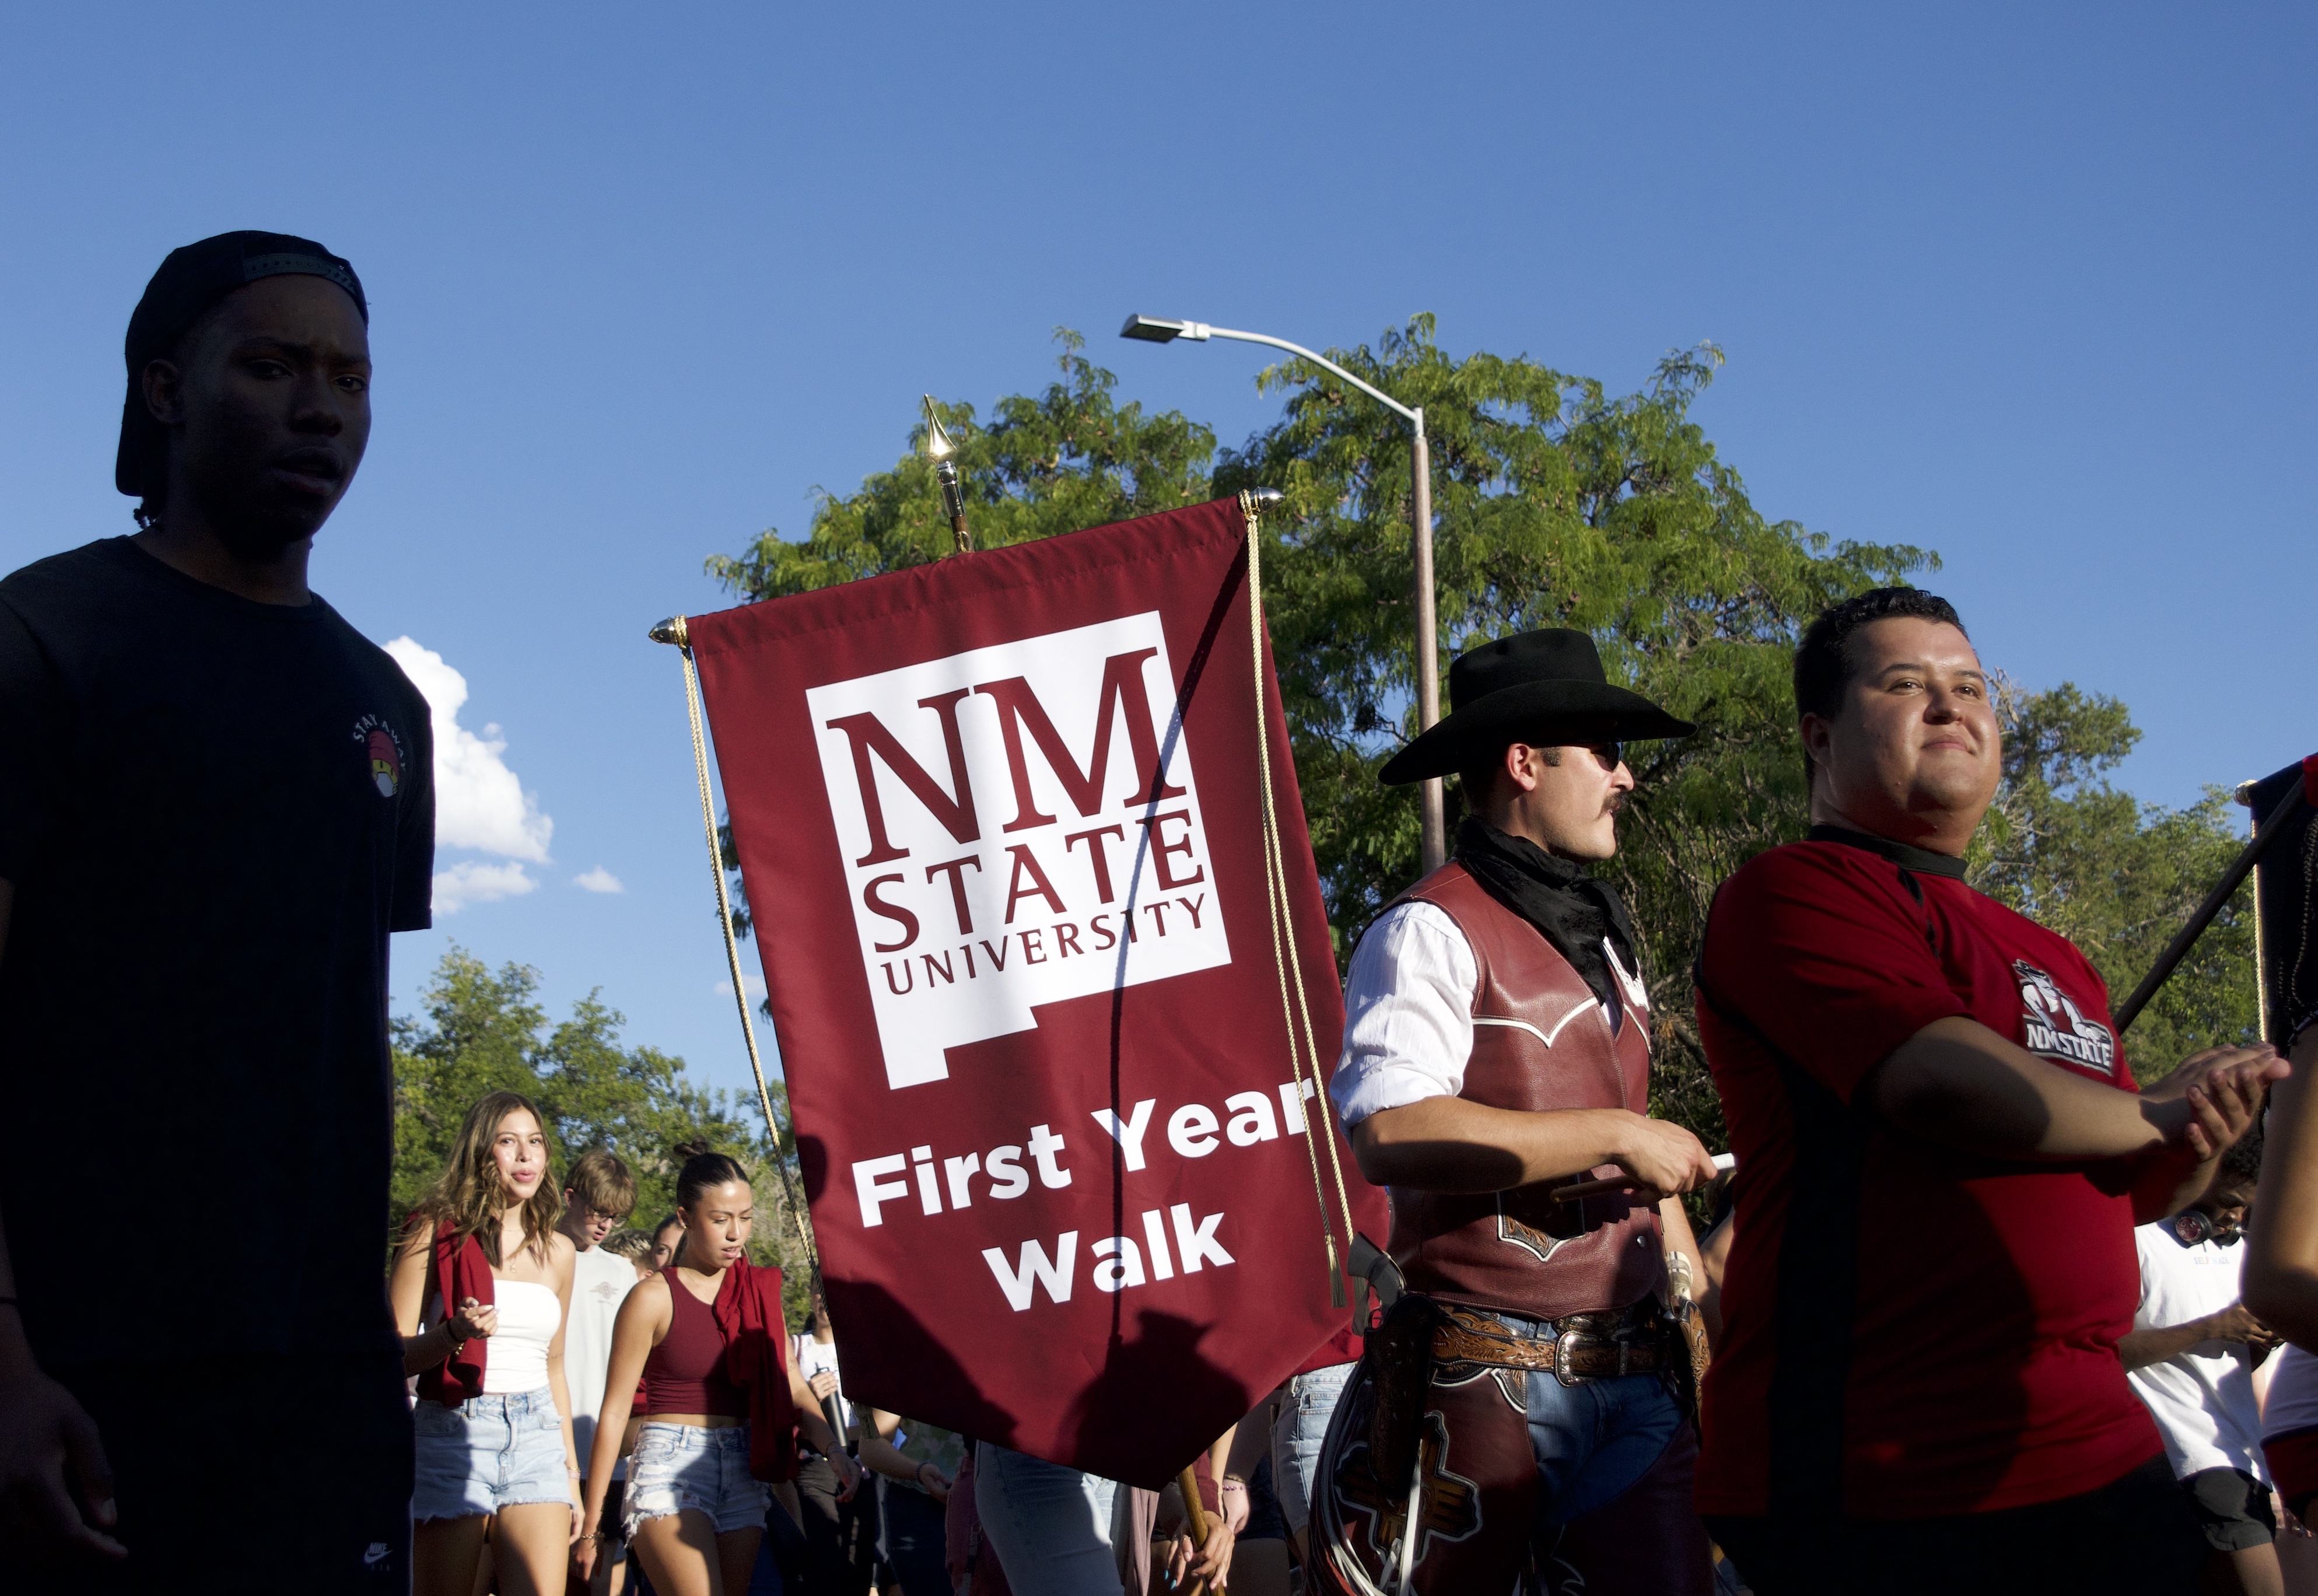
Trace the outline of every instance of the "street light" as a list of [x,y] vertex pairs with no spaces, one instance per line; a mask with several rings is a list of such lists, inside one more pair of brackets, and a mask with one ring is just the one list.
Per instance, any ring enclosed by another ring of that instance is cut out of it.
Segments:
[[[1412,518],[1415,539],[1414,593],[1415,612],[1416,704],[1420,732],[1438,722],[1438,677],[1428,449],[1423,408],[1406,407],[1337,364],[1298,345],[1270,336],[1215,327],[1203,323],[1131,315],[1120,330],[1123,338],[1164,344],[1181,338],[1201,343],[1216,337],[1281,348],[1331,372],[1408,421],[1412,427]],[[1421,789],[1421,863],[1425,874],[1438,868],[1445,861],[1445,811],[1442,780],[1430,777]]]

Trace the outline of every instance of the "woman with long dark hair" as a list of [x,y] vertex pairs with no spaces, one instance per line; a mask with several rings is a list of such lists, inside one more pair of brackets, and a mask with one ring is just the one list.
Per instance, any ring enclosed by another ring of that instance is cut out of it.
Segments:
[[750,1266],[745,1253],[753,1225],[753,1191],[746,1170],[730,1156],[689,1143],[679,1147],[678,1215],[684,1231],[677,1262],[637,1284],[619,1311],[584,1509],[580,1565],[591,1570],[601,1538],[606,1486],[639,1385],[644,1395],[622,1512],[624,1538],[661,1596],[739,1596],[747,1590],[771,1500],[766,1483],[795,1475],[794,1435],[799,1428],[839,1473],[843,1499],[850,1499],[860,1475],[788,1358],[778,1269]]
[[504,1091],[487,1094],[470,1110],[436,1188],[414,1214],[395,1260],[390,1296],[405,1346],[405,1371],[417,1374],[414,1584],[417,1596],[471,1596],[490,1523],[499,1588],[509,1596],[561,1592],[579,1518],[578,1468],[562,1359],[563,1330],[573,1273],[573,1246],[555,1227],[561,1207],[542,1116],[527,1098]]

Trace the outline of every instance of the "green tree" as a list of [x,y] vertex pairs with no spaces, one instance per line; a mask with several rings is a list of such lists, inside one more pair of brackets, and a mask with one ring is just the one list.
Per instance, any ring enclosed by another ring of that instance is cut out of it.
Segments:
[[[977,547],[995,548],[1201,502],[1209,497],[1208,467],[1216,449],[1213,432],[1172,412],[1147,417],[1138,404],[1117,405],[1111,397],[1116,377],[1083,358],[1082,336],[1058,328],[1062,379],[1036,398],[1017,395],[998,400],[991,425],[979,425],[971,404],[937,404],[944,428],[957,446],[957,462]],[[800,592],[933,561],[955,547],[933,469],[922,457],[923,423],[909,433],[909,451],[892,471],[869,476],[858,492],[840,499],[822,489],[805,538],[796,542],[768,527],[739,557],[711,556],[706,569],[728,587],[752,599]]]
[[[1628,753],[1638,777],[1618,859],[1604,871],[1627,896],[1641,934],[1659,1041],[1655,1108],[1722,1145],[1720,1116],[1691,1016],[1689,971],[1713,887],[1748,856],[1801,830],[1804,796],[1792,733],[1791,651],[1801,626],[1831,601],[1937,563],[1921,549],[1836,541],[1762,515],[1689,412],[1723,359],[1712,345],[1667,354],[1643,391],[1613,399],[1601,383],[1521,358],[1478,353],[1456,361],[1438,348],[1429,315],[1332,360],[1425,413],[1432,455],[1440,663],[1483,641],[1532,627],[1573,626],[1595,636],[1610,675],[1700,724],[1691,739],[1637,745]],[[1417,871],[1417,792],[1379,786],[1376,770],[1415,729],[1410,456],[1404,423],[1316,365],[1293,359],[1264,372],[1259,384],[1287,395],[1282,419],[1222,460],[1217,489],[1270,485],[1285,496],[1265,520],[1276,586],[1267,600],[1306,804],[1340,950]]]
[[[1610,675],[1700,724],[1694,737],[1630,749],[1639,784],[1610,874],[1635,910],[1658,1029],[1654,1110],[1727,1145],[1692,1014],[1689,974],[1714,887],[1756,852],[1801,835],[1808,820],[1790,682],[1792,650],[1803,625],[1840,597],[1938,567],[1928,550],[1834,539],[1761,513],[1690,412],[1723,361],[1711,344],[1667,354],[1642,391],[1624,396],[1520,356],[1446,354],[1424,315],[1365,346],[1328,356],[1425,415],[1432,454],[1440,664],[1478,642],[1528,627],[1577,626],[1595,637]],[[1305,808],[1339,955],[1418,868],[1416,792],[1379,786],[1375,772],[1414,730],[1409,448],[1405,423],[1310,362],[1287,360],[1257,379],[1284,399],[1280,419],[1216,461],[1210,431],[1173,412],[1153,417],[1113,400],[1114,377],[1084,359],[1078,336],[1063,331],[1062,379],[1038,397],[1002,399],[985,431],[965,405],[942,408],[974,497],[977,538],[1006,544],[1264,486],[1283,495],[1264,512],[1266,605]],[[2056,698],[2017,733],[2037,744],[2008,767],[2000,825],[2039,824],[2044,843],[1990,890],[2052,896],[2107,890],[2072,875],[2109,858],[2135,860],[2134,911],[2099,928],[2096,960],[2123,991],[2179,922],[2220,832],[2215,807],[2147,812],[2079,776],[2115,763],[2097,717],[2061,715]],[[768,529],[739,558],[712,557],[707,569],[743,599],[762,600],[929,561],[948,549],[947,524],[913,431],[912,454],[843,499],[824,493],[801,542]],[[2233,1023],[2233,1009],[2197,1009],[2184,989],[2134,1030],[2137,1054]],[[2161,883],[2146,861],[2170,852],[2179,868]]]
[[440,1175],[468,1108],[487,1091],[518,1090],[538,1103],[548,1122],[552,1167],[560,1180],[577,1154],[601,1146],[622,1157],[637,1178],[638,1200],[632,1224],[653,1225],[675,1207],[676,1145],[696,1139],[733,1153],[756,1171],[758,1215],[751,1251],[761,1261],[783,1264],[793,1313],[802,1313],[808,1274],[779,1164],[795,1172],[785,1090],[768,1082],[779,1128],[778,1146],[759,1124],[759,1108],[690,1081],[681,1060],[651,1047],[623,1045],[624,1017],[592,992],[574,1004],[568,1018],[553,1023],[536,999],[540,973],[511,963],[495,971],[455,946],[444,957],[424,994],[421,1015],[392,1020],[396,1146],[391,1194],[395,1229]]

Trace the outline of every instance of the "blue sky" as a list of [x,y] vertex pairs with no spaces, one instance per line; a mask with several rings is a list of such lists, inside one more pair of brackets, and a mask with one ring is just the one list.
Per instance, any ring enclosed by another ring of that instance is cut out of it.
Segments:
[[769,525],[801,533],[817,487],[844,493],[900,451],[921,390],[977,405],[1047,381],[1056,325],[1081,328],[1128,398],[1190,412],[1234,442],[1271,417],[1246,347],[1122,345],[1110,336],[1130,309],[1349,345],[1429,309],[1449,350],[1517,353],[1630,390],[1668,347],[1717,340],[1730,364],[1697,413],[1765,511],[1840,536],[1931,545],[1986,657],[2034,686],[2068,680],[2125,698],[2148,735],[2122,776],[2145,799],[2179,803],[2318,748],[2303,677],[2312,588],[2313,165],[2318,22],[2305,7],[1363,5],[274,8],[12,7],[0,41],[0,569],[130,527],[111,480],[127,313],[167,248],[235,226],[307,233],[355,260],[373,299],[377,428],[358,482],[317,547],[316,587],[374,639],[409,638],[463,679],[475,803],[442,866],[536,884],[396,940],[397,1007],[407,1010],[446,943],[539,966],[557,1008],[593,986],[712,1083],[747,1080],[712,913],[675,659],[642,634],[661,614],[722,605],[700,562]]

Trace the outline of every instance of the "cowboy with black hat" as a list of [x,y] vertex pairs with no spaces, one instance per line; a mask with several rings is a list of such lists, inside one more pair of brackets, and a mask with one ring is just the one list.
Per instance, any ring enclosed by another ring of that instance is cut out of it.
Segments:
[[[1388,763],[1381,779],[1395,785],[1457,774],[1469,808],[1451,861],[1406,892],[1361,937],[1349,972],[1344,1056],[1330,1089],[1365,1174],[1392,1189],[1392,1254],[1407,1284],[1335,1412],[1314,1495],[1315,1532],[1344,1590],[1509,1591],[1526,1571],[1552,1589],[1676,1596],[1712,1590],[1711,1552],[1690,1501],[1696,1442],[1690,1414],[1688,1358],[1666,1294],[1667,1245],[1695,1254],[1676,1197],[1715,1177],[1709,1153],[1686,1129],[1647,1117],[1649,1009],[1624,905],[1586,865],[1615,854],[1615,817],[1634,781],[1621,755],[1625,740],[1685,736],[1694,728],[1607,679],[1590,636],[1559,629],[1513,635],[1461,656],[1449,671],[1452,713]],[[1592,1194],[1557,1201],[1557,1188],[1585,1185]]]

